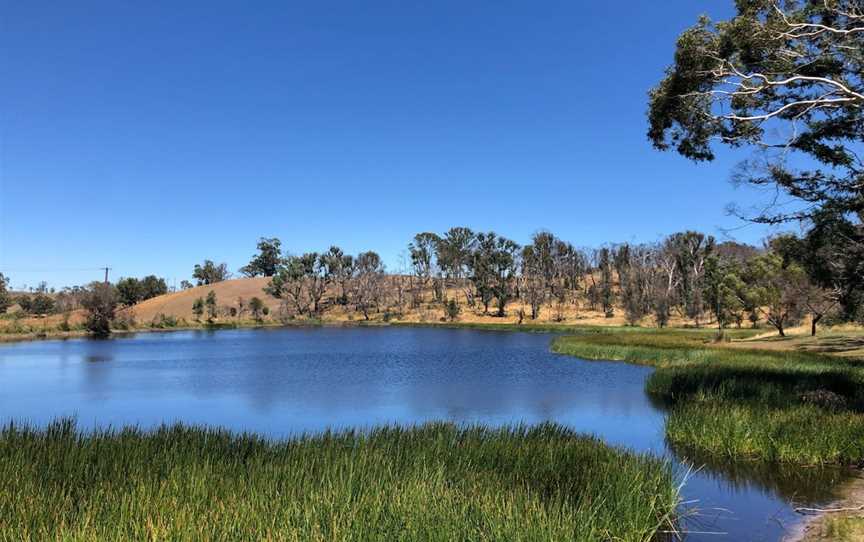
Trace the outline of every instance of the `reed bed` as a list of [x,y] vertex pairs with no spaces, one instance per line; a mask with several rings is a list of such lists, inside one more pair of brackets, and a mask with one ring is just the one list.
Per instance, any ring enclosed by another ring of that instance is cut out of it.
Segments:
[[81,432],[73,420],[61,419],[42,428],[10,423],[0,433],[0,540],[425,540],[601,540],[654,541],[673,528],[678,497],[672,466],[660,459],[609,447],[598,440],[550,423],[531,427],[461,427],[441,422],[412,427],[382,427],[365,431],[345,430],[276,441],[249,434],[235,434],[219,429],[173,425],[146,431],[136,428]]
[[676,447],[731,460],[756,460],[803,465],[852,464],[864,461],[864,364],[859,361],[805,352],[733,349],[712,343],[708,337],[679,331],[658,331],[654,333],[586,334],[558,338],[552,346],[555,351],[587,359],[624,361],[657,367],[646,383],[646,391],[660,404],[669,409],[666,426],[667,439]]

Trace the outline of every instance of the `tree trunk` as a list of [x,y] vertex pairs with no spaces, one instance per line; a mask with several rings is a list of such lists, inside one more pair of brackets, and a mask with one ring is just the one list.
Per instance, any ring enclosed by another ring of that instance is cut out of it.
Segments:
[[821,320],[823,315],[819,315],[813,314],[811,320],[811,336],[815,337],[817,334],[817,325],[820,320]]

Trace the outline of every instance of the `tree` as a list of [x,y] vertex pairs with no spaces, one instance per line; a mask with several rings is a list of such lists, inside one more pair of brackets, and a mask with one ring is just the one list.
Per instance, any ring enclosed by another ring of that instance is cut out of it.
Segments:
[[677,296],[683,315],[693,320],[698,328],[704,309],[702,295],[703,291],[701,283],[704,273],[706,259],[714,252],[715,238],[697,232],[688,231],[671,235],[667,241],[669,248],[675,256],[676,266],[680,271],[679,290]]
[[[649,111],[649,136],[658,150],[674,149],[683,156],[698,161],[714,159],[713,141],[734,147],[752,146],[766,154],[762,165],[743,169],[739,177],[745,183],[774,186],[804,204],[791,212],[771,209],[752,218],[768,223],[809,218],[820,209],[829,208],[864,221],[864,192],[860,186],[864,167],[854,148],[864,140],[864,80],[861,69],[864,64],[864,8],[859,0],[787,1],[780,4],[774,0],[737,1],[737,17],[714,24],[705,17],[678,38],[674,64],[651,93]],[[823,165],[822,169],[795,169],[791,163],[813,162]],[[808,160],[787,160],[799,154]]]
[[614,316],[614,301],[613,278],[613,269],[611,251],[605,247],[600,249],[598,263],[601,276],[601,281],[599,287],[600,300],[605,317],[610,318]]
[[140,280],[140,285],[141,301],[164,295],[168,293],[168,287],[165,280],[154,275],[149,275]]
[[331,246],[327,253],[321,254],[322,263],[326,270],[326,274],[339,285],[340,296],[336,299],[339,304],[344,305],[348,304],[348,294],[350,282],[353,277],[355,270],[355,265],[354,258],[350,255],[346,255],[338,246]]
[[[455,227],[448,230],[436,244],[436,256],[439,266],[444,274],[445,279],[453,282],[458,285],[462,285],[468,275],[476,243],[476,236],[470,228],[464,227]],[[473,291],[469,284],[465,285],[464,291],[467,303],[470,307],[474,305]]]
[[507,304],[513,296],[515,291],[514,284],[518,267],[518,261],[519,245],[508,239],[499,236],[493,232],[477,234],[477,249],[472,260],[471,279],[478,291],[479,296],[484,306],[484,314],[488,313],[488,306],[494,298],[497,302],[498,308],[497,316],[502,317],[506,315],[505,309]]
[[[753,158],[741,164],[734,176],[736,182],[772,188],[781,195],[775,202],[791,198],[795,205],[769,205],[758,211],[738,214],[757,222],[772,224],[798,220],[812,230],[805,236],[822,245],[810,245],[810,251],[828,256],[819,274],[807,267],[807,274],[824,290],[835,290],[845,319],[860,317],[864,297],[864,188],[864,166],[859,149],[864,137],[864,7],[859,0],[788,1],[738,0],[735,18],[714,24],[705,17],[678,38],[674,64],[650,95],[648,136],[659,150],[673,149],[695,162],[715,159],[714,142],[731,147],[750,147],[756,151]],[[828,275],[822,273],[830,266],[834,268]],[[832,230],[840,236],[824,235]]]
[[190,289],[194,287],[192,283],[190,281],[186,280],[181,280],[180,286],[182,290],[186,290]]
[[799,319],[803,312],[803,301],[799,296],[802,286],[807,280],[806,274],[802,267],[795,263],[784,264],[783,258],[775,252],[768,252],[750,260],[745,270],[744,279],[748,286],[748,295],[753,297],[750,304],[764,314],[766,321],[777,329],[780,336],[785,336],[785,328]]
[[125,278],[121,278],[116,285],[119,303],[126,306],[131,306],[151,298],[167,294],[168,288],[164,279],[159,278],[154,275],[149,275],[140,280],[132,277]]
[[661,328],[668,325],[672,308],[676,302],[676,293],[679,289],[681,277],[681,271],[679,267],[675,243],[668,237],[662,244],[654,249],[657,272],[655,276],[651,302],[652,308],[657,325]]
[[212,260],[207,260],[201,265],[196,264],[193,271],[193,276],[197,281],[198,286],[214,284],[228,279],[230,275],[227,269],[227,264],[223,263],[217,265]]
[[253,318],[259,323],[263,321],[263,316],[265,307],[264,303],[260,298],[256,297],[252,297],[249,303],[249,307]]
[[55,310],[55,303],[53,299],[41,291],[40,291],[31,298],[30,308],[30,312],[37,315],[45,315],[53,313]]
[[105,337],[109,336],[111,332],[110,325],[115,316],[117,301],[116,290],[112,285],[104,283],[97,282],[92,284],[86,290],[81,300],[81,304],[85,311],[85,327],[92,334],[97,337]]
[[530,318],[535,321],[539,316],[541,308],[545,301],[547,292],[545,279],[543,271],[543,266],[542,257],[537,247],[533,244],[524,247],[522,251],[522,262],[521,285],[520,292],[530,308]]
[[[857,300],[844,297],[843,283],[852,284],[857,280],[851,276],[849,281],[835,275],[835,270],[845,271],[842,265],[838,268],[837,263],[844,262],[849,258],[850,254],[836,254],[834,245],[839,242],[843,246],[842,237],[838,239],[833,236],[826,238],[820,238],[824,233],[820,227],[814,227],[804,239],[792,234],[782,234],[771,239],[769,243],[770,249],[782,258],[784,267],[793,264],[799,265],[806,271],[808,280],[797,281],[797,295],[811,318],[811,335],[816,336],[818,323],[827,315],[835,311],[844,302],[852,307],[850,316],[854,315],[855,308],[858,304]],[[858,276],[858,282],[864,279]]]
[[743,307],[743,302],[739,294],[743,289],[743,284],[733,263],[722,260],[718,255],[711,255],[706,259],[704,276],[702,282],[703,296],[705,303],[714,315],[718,328],[718,336],[722,336],[724,327],[734,320],[740,322],[736,315]]
[[218,316],[218,312],[217,297],[215,291],[210,290],[207,295],[204,303],[207,310],[208,317],[208,321],[211,322],[215,320]]
[[365,320],[369,320],[370,311],[373,306],[377,306],[382,287],[385,270],[380,257],[376,252],[368,251],[358,255],[356,259],[356,273],[353,282],[353,297],[356,308],[363,314]]
[[655,277],[658,271],[652,247],[646,245],[632,246],[626,244],[619,247],[614,258],[619,275],[620,291],[620,297],[627,321],[631,325],[637,325],[652,309],[652,294],[655,282]]
[[[409,250],[413,272],[418,282],[419,290],[414,291],[415,303],[419,303],[422,290],[426,288],[430,282],[438,279],[438,267],[435,260],[436,248],[440,242],[440,238],[436,233],[424,232],[415,235],[414,239],[409,245]],[[433,283],[433,293],[437,301],[442,300],[442,285]]]
[[319,315],[321,299],[331,278],[324,260],[314,251],[300,256],[290,256],[263,290],[267,293],[279,299],[286,299],[292,302],[298,314],[309,313]]
[[8,289],[9,279],[4,275],[0,272],[0,314],[5,313],[12,303],[12,299],[9,293]]
[[459,304],[456,299],[450,298],[445,306],[445,313],[448,321],[453,322],[457,320],[461,311]]
[[281,241],[277,238],[260,238],[257,244],[258,254],[252,257],[249,263],[238,271],[244,275],[250,277],[262,276],[271,277],[275,275],[282,261],[281,250]]
[[116,285],[118,300],[121,305],[130,306],[137,304],[142,299],[141,286],[137,278],[129,277],[127,278],[121,278]]
[[199,297],[193,302],[192,311],[195,316],[196,321],[200,321],[204,313],[205,307],[205,303],[203,297]]

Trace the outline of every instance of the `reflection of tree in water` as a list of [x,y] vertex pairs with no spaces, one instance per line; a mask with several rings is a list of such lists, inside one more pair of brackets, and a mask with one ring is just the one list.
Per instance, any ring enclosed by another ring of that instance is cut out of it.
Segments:
[[691,465],[705,475],[725,486],[737,491],[755,489],[771,492],[789,501],[804,504],[816,504],[829,502],[839,497],[837,490],[841,482],[848,480],[852,475],[849,470],[837,467],[806,467],[758,461],[735,461],[706,454],[681,446],[676,446],[667,441],[667,446],[677,459]]

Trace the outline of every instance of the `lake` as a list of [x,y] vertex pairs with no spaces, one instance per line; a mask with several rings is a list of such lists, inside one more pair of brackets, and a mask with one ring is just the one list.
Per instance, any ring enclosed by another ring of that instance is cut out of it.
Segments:
[[554,421],[599,436],[609,443],[670,457],[682,476],[691,469],[682,494],[696,514],[687,520],[688,540],[779,540],[798,519],[791,504],[820,505],[833,498],[831,489],[843,475],[836,470],[757,468],[751,465],[719,464],[670,449],[664,441],[662,408],[649,400],[642,387],[653,369],[621,363],[585,361],[549,351],[552,335],[455,329],[384,327],[189,331],[138,334],[101,341],[84,339],[0,345],[0,421],[23,420],[43,424],[59,416],[76,416],[81,427],[136,424],[146,427],[172,421],[223,426],[238,431],[251,431],[277,437],[332,428],[415,423],[436,420],[497,425]]

